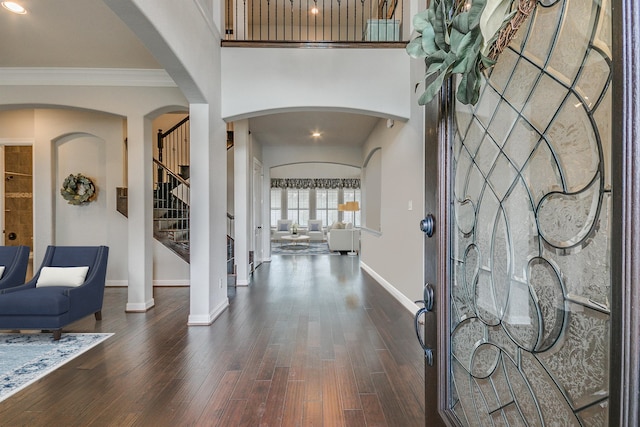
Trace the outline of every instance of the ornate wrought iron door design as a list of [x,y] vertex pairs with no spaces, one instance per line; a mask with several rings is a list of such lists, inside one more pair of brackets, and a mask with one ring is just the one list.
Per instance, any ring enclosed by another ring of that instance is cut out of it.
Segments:
[[483,88],[479,103],[474,107],[455,104],[455,132],[452,143],[452,180],[450,214],[450,339],[449,406],[462,425],[475,426],[608,425],[610,321],[610,226],[611,202],[610,151],[611,141],[611,21],[610,0],[543,1],[495,66]]

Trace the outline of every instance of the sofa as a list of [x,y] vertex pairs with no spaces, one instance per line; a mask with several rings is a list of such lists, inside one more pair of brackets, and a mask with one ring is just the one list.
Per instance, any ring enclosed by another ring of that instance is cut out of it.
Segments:
[[40,268],[31,280],[20,286],[0,290],[0,329],[18,330],[23,329],[39,329],[53,332],[54,340],[59,340],[64,326],[94,313],[96,320],[100,320],[105,287],[108,251],[107,246],[49,246],[46,251]]
[[30,252],[30,248],[27,246],[0,246],[0,290],[13,287],[24,284],[28,267]]
[[327,234],[327,240],[330,251],[352,251],[359,252],[360,242],[360,230],[353,227],[352,223],[334,223],[328,231]]

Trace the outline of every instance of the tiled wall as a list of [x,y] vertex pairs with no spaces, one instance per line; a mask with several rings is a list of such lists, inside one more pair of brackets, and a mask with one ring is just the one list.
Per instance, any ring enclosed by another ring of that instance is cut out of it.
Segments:
[[25,245],[33,248],[33,195],[32,172],[32,146],[5,146],[5,240],[4,244],[8,246]]

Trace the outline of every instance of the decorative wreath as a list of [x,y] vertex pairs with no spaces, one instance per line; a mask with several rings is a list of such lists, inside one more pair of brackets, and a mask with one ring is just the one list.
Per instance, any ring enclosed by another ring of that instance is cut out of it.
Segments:
[[502,52],[514,37],[518,29],[535,8],[537,0],[432,0],[428,8],[414,16],[413,23],[418,35],[405,47],[409,55],[415,58],[425,58],[427,69],[425,79],[436,76],[426,87],[418,102],[423,105],[429,102],[439,91],[446,79],[454,73],[462,76],[456,95],[457,99],[462,103],[475,105],[478,101],[482,72],[492,67]]
[[75,174],[77,175],[70,174],[64,181],[60,192],[63,198],[68,201],[69,204],[76,205],[81,205],[86,204],[94,200],[95,196],[95,187],[91,179],[81,174]]

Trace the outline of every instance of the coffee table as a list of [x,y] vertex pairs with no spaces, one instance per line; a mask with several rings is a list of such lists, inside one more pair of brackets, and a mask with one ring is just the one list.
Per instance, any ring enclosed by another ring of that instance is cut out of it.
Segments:
[[[281,239],[285,242],[290,242],[294,246],[298,246],[299,243],[306,243],[308,248],[310,244],[310,236],[306,235],[296,234],[298,235],[286,235],[281,237]],[[282,243],[281,247],[285,245],[290,243]]]

